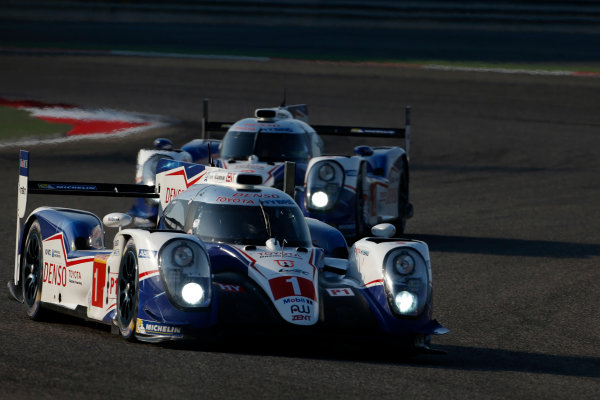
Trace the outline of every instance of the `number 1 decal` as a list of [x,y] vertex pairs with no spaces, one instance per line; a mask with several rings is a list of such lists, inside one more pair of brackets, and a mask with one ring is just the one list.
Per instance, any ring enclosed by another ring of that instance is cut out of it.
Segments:
[[286,282],[290,282],[292,284],[293,292],[294,290],[294,295],[299,296],[301,295],[301,291],[300,286],[298,282],[298,278],[296,277],[291,277],[288,279],[286,279]]
[[104,288],[106,280],[106,260],[101,260],[95,259],[93,266],[93,274],[92,297],[92,306],[102,308],[103,306]]
[[316,301],[316,292],[312,281],[305,278],[292,276],[293,277],[288,276],[286,277],[279,277],[269,280],[269,283],[274,299],[277,300],[281,298],[295,296],[302,296]]

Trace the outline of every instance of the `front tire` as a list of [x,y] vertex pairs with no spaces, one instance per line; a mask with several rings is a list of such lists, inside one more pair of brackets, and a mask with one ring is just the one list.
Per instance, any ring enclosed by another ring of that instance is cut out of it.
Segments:
[[127,243],[124,250],[119,270],[118,286],[117,291],[117,326],[122,337],[130,341],[134,341],[136,328],[139,296],[138,262],[136,249],[134,241],[131,238]]
[[44,311],[41,306],[41,298],[43,279],[43,254],[41,232],[39,221],[35,220],[28,231],[22,256],[21,267],[21,276],[23,300],[26,307],[29,318],[33,320],[38,320],[42,319],[44,315]]

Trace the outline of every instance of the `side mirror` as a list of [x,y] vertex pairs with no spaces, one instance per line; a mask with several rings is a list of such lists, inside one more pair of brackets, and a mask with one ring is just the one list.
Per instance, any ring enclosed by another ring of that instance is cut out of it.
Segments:
[[173,146],[171,140],[164,138],[156,138],[153,143],[156,150],[172,150]]
[[356,154],[363,157],[367,157],[373,155],[374,151],[373,150],[370,146],[366,146],[362,145],[364,146],[358,146],[353,149],[355,154]]
[[372,234],[377,237],[388,238],[390,238],[394,236],[396,232],[396,230],[395,226],[389,223],[382,223],[374,226],[371,229]]
[[133,219],[130,215],[122,213],[111,213],[106,215],[105,215],[103,219],[103,223],[105,226],[114,228],[117,227],[119,228],[129,225]]

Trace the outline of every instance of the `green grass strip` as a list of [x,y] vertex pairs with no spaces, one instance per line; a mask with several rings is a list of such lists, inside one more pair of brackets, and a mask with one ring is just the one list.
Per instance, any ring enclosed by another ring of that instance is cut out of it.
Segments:
[[50,123],[33,117],[28,111],[16,109],[9,107],[0,106],[0,141],[22,138],[39,138],[64,137],[66,133],[72,129],[72,125],[60,123]]

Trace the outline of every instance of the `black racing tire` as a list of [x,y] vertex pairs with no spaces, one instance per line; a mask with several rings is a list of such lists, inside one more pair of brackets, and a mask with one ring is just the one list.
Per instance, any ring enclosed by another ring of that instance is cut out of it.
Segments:
[[366,163],[361,163],[357,177],[357,181],[355,201],[355,219],[356,223],[355,234],[355,239],[358,240],[366,235],[367,228],[364,215],[365,209],[365,205],[364,186],[367,172],[366,169]]
[[400,178],[400,182],[398,190],[398,217],[394,223],[396,230],[396,236],[404,234],[408,217],[410,205],[409,200],[409,182],[408,167],[407,162],[403,158],[401,166]]
[[136,330],[139,296],[139,283],[137,251],[133,239],[130,239],[126,244],[121,261],[119,271],[117,293],[117,325],[120,335],[125,339],[129,341],[136,341],[135,334]]
[[31,320],[41,320],[46,313],[41,304],[41,298],[43,282],[43,254],[41,230],[39,222],[36,219],[31,225],[27,234],[21,260],[21,279],[22,285],[23,301],[27,309],[27,314]]

